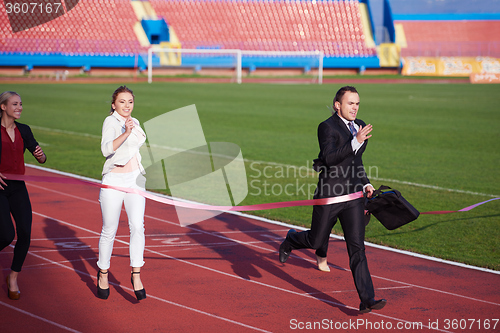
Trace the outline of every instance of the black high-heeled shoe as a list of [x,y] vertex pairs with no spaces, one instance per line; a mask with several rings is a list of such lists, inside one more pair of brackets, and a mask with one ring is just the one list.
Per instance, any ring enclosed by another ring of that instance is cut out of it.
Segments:
[[109,287],[106,289],[104,289],[100,288],[99,283],[100,274],[108,274],[108,272],[103,272],[99,269],[97,276],[97,294],[98,298],[102,299],[106,299],[109,297],[110,291]]
[[137,300],[141,300],[146,298],[146,292],[144,288],[136,291],[134,286],[133,277],[134,274],[140,274],[140,272],[132,272],[131,275],[131,282],[134,289],[135,297],[136,295]]

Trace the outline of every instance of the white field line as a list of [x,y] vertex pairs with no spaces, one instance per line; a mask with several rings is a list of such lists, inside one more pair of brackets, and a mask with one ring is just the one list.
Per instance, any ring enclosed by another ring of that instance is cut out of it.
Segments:
[[[450,192],[482,196],[491,197],[500,197],[500,195],[496,195],[464,190],[447,188],[437,186],[405,181],[393,179],[374,177],[369,177],[370,179],[400,184],[408,185],[425,188]],[[281,168],[285,170],[296,170],[300,171],[307,166],[297,166],[293,165],[274,162],[254,160],[247,159],[243,159],[244,162],[262,164],[275,166]],[[31,126],[31,128],[51,132],[61,133],[71,135],[87,137],[98,139],[100,140],[101,136],[85,133],[76,132],[57,129],[52,129],[44,127],[36,126]],[[168,147],[164,146],[152,145],[152,146],[169,150],[178,151],[184,151],[177,148]],[[232,160],[234,156],[219,155],[220,157],[224,157]]]
[[372,177],[371,178],[371,179],[401,184],[414,186],[417,187],[427,188],[431,189],[444,191],[458,193],[474,195],[490,197],[495,198],[500,197],[500,195],[496,195],[477,192],[463,190],[446,188],[437,186],[422,184],[411,182],[391,179]]
[[[497,271],[481,267],[474,266],[425,255],[404,250],[401,250],[380,245],[368,242],[365,241],[365,245],[384,250],[411,256],[423,259],[447,264],[470,269],[496,274],[500,275],[500,271]],[[295,229],[306,230],[308,229],[278,221],[271,220],[266,218],[252,215],[245,213],[232,211],[227,213],[267,223],[284,227],[288,229],[294,228]],[[100,182],[91,178],[75,175],[68,173],[33,165],[26,165],[29,167],[44,171],[66,176],[98,183]],[[93,200],[82,198],[72,195],[31,184],[31,186],[37,187],[56,193],[72,197],[81,200],[94,203],[98,203],[97,199]],[[335,239],[344,240],[342,236],[331,234],[330,237]],[[162,194],[154,193],[156,195],[167,198],[171,197]],[[155,217],[149,216],[145,216],[147,217],[155,219]],[[177,223],[170,222],[171,224],[178,225]],[[200,232],[196,229],[192,229],[194,230]]]
[[[326,299],[318,298],[306,293],[302,293],[283,288],[257,281],[244,278],[240,276],[225,272],[209,267],[198,264],[187,260],[181,259],[159,252],[146,248],[145,251],[153,254],[180,262],[205,270],[240,280],[287,293],[320,301],[336,306],[347,308],[353,310],[358,310],[357,307],[353,307]],[[262,329],[257,328],[238,322],[189,307],[158,297],[148,294],[148,297],[173,305],[192,311],[235,324],[248,328],[263,332],[269,332]],[[39,213],[33,213],[39,216],[54,220],[61,224],[62,224],[94,234],[98,233],[88,229],[71,223],[56,219],[52,217]],[[90,276],[90,274],[71,268],[59,263],[30,252],[31,255],[46,261],[53,263],[53,264],[84,275]],[[373,315],[400,322],[409,323],[413,323],[410,321],[374,312],[370,312],[370,315]],[[120,285],[120,287],[129,291],[133,291],[133,289]],[[128,244],[130,243],[120,240],[115,240],[123,244]],[[436,329],[439,331],[444,332],[452,332],[440,329]],[[112,285],[118,286],[118,284],[112,282],[108,282]],[[431,328],[422,324],[421,322],[423,328]],[[244,242],[236,241],[241,244],[247,244]],[[217,234],[213,234],[212,236],[217,236]]]
[[31,125],[29,126],[33,129],[35,129],[50,132],[66,134],[76,136],[90,137],[91,138],[101,139],[101,137],[100,135],[96,135],[85,133],[70,131],[58,129],[53,129],[39,126]]

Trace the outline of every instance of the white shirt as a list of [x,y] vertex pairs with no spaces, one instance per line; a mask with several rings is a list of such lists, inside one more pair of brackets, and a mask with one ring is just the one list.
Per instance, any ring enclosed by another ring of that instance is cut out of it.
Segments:
[[[361,143],[359,143],[355,135],[353,139],[352,138],[351,144],[354,154],[356,154],[359,149],[360,148],[361,148],[364,143],[364,141]],[[350,131],[349,124],[350,121],[347,120],[339,116],[339,117],[345,124],[348,130]],[[358,130],[359,132],[359,125],[357,125],[353,120],[352,123],[357,132]],[[363,186],[363,192],[367,186],[371,186],[374,187],[369,183]]]
[[[351,144],[354,154],[356,154],[359,149],[364,144],[364,140],[362,143],[359,143],[355,135],[353,139],[352,138]],[[347,120],[339,116],[339,117],[345,124],[348,130],[350,131],[349,124],[350,121]],[[359,132],[359,125],[357,125],[353,120],[352,123],[357,132],[358,130]]]
[[135,156],[137,159],[141,173],[145,175],[145,170],[141,163],[141,156],[138,149],[143,145],[146,139],[146,135],[142,129],[138,120],[132,117],[135,125],[131,133],[119,147],[115,150],[113,150],[113,141],[125,131],[125,119],[116,112],[113,112],[113,114],[107,117],[104,121],[102,129],[101,151],[106,160],[103,168],[102,175],[104,175],[117,166],[123,166]]

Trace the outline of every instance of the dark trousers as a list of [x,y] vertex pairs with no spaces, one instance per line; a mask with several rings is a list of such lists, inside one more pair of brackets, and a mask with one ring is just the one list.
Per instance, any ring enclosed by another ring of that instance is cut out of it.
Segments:
[[[4,190],[0,190],[0,251],[10,245],[14,239],[15,235],[15,231],[17,231],[17,237],[11,269],[16,272],[20,272],[28,252],[30,243],[32,220],[32,209],[27,189],[25,183],[21,181],[4,180],[8,186],[3,186]],[[11,214],[14,219],[16,227],[15,229],[11,218]]]
[[338,218],[340,220],[343,231],[349,257],[349,264],[357,291],[361,301],[366,302],[374,297],[374,290],[372,280],[368,268],[367,260],[365,254],[364,240],[365,234],[365,220],[364,215],[363,198],[343,203],[328,205],[314,206],[313,211],[311,229],[303,232],[290,233],[287,238],[293,249],[311,248],[317,250],[316,254],[321,257],[326,257],[330,233]]

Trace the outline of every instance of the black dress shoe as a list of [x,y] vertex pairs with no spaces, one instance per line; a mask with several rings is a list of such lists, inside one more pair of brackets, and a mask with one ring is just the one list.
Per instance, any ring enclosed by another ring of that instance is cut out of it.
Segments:
[[[279,248],[279,259],[281,263],[285,263],[290,255],[292,250],[291,246],[287,239],[285,237],[285,239],[282,243]],[[293,229],[290,229],[287,234],[287,238],[290,233],[294,233],[297,231]]]
[[362,302],[360,303],[360,307],[359,309],[360,313],[367,313],[371,311],[372,310],[380,310],[386,305],[387,301],[386,299],[376,300],[372,299],[367,302]]

